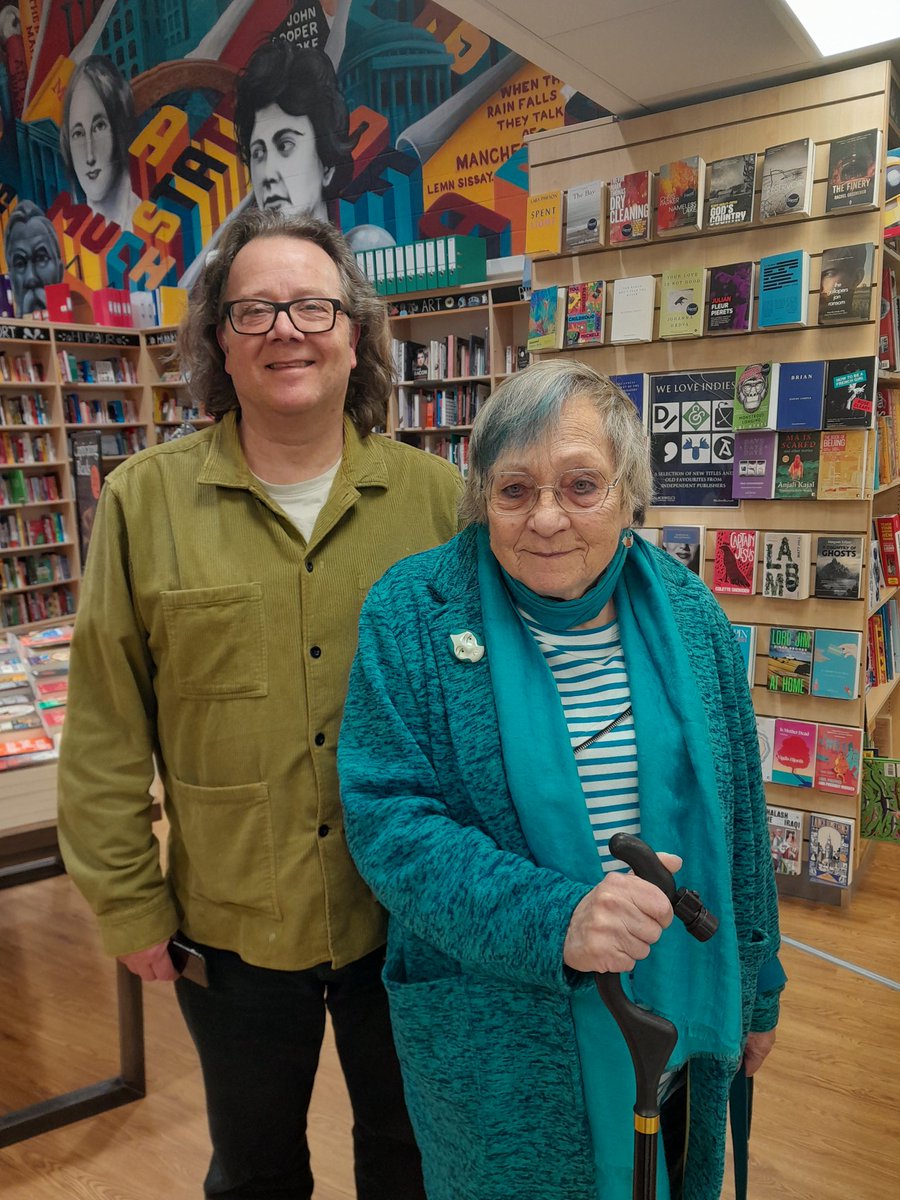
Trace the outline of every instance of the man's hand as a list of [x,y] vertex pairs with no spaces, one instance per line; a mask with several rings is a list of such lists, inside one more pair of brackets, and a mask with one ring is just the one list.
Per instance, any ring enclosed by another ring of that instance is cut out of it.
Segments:
[[745,1074],[749,1077],[756,1073],[774,1046],[776,1039],[776,1030],[766,1032],[748,1033],[743,1060]]
[[158,981],[173,981],[180,977],[172,962],[168,950],[168,940],[142,950],[125,955],[117,956],[119,961],[145,982]]

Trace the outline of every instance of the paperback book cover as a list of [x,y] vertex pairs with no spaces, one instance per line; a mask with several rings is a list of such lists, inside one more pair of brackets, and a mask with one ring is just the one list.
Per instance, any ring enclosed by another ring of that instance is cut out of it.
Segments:
[[752,260],[713,267],[709,269],[708,302],[706,333],[711,334],[745,333],[751,329],[754,292],[754,280],[755,268]]
[[529,320],[527,344],[529,352],[559,349],[564,345],[566,318],[567,288],[563,286],[532,289],[529,308]]
[[879,318],[879,368],[887,372],[897,370],[900,359],[898,355],[898,345],[900,345],[900,329],[897,299],[898,295],[897,279],[893,268],[885,263],[882,269],[882,279]]
[[767,821],[773,865],[776,874],[797,875],[801,874],[801,851],[803,839],[803,811],[767,805]]
[[540,254],[558,254],[562,247],[563,217],[563,194],[561,190],[551,190],[536,194],[528,195],[525,238],[525,253],[529,256]]
[[754,363],[736,368],[733,427],[736,432],[777,428],[777,402],[779,363]]
[[657,205],[657,231],[661,236],[679,232],[699,231],[701,225],[702,212],[701,201],[705,184],[705,162],[700,156],[694,156],[660,165]]
[[565,249],[585,249],[603,246],[606,236],[607,196],[605,183],[597,180],[566,189],[565,200]]
[[767,687],[769,691],[793,695],[809,695],[810,689],[814,630],[810,628],[774,626],[770,628],[767,667]]
[[900,842],[900,759],[876,756],[862,760],[862,777],[860,832],[863,838],[887,841]]
[[610,341],[614,344],[626,344],[652,341],[656,288],[655,276],[649,275],[615,280],[613,287],[612,316]]
[[735,500],[772,499],[774,491],[776,448],[777,434],[773,431],[737,432],[734,437],[734,456],[732,486],[732,496]]
[[643,426],[647,430],[649,414],[649,376],[645,371],[610,375],[610,381],[620,389],[633,403],[641,419]]
[[822,425],[826,363],[820,360],[780,363],[777,397],[777,428],[784,430],[820,430]]
[[823,599],[856,600],[862,598],[862,574],[868,539],[864,535],[844,534],[840,535],[819,535],[816,541],[816,556],[814,597]]
[[654,504],[662,506],[737,507],[731,494],[734,447],[734,436],[731,428],[733,399],[733,373],[729,371],[681,372],[651,377],[650,431],[651,462],[654,484]]
[[825,213],[876,208],[879,202],[878,186],[882,159],[881,131],[876,128],[833,139],[830,146],[825,205]]
[[900,586],[900,515],[895,513],[878,515],[874,521],[880,556],[880,560],[884,582],[891,587]]
[[760,211],[760,220],[791,216],[810,216],[811,208],[815,143],[808,137],[766,148],[762,168]]
[[775,740],[773,758],[772,783],[796,787],[811,788],[813,784],[817,735],[815,723],[795,719],[775,718]]
[[801,249],[762,257],[760,261],[758,314],[758,328],[789,327],[802,327],[808,325],[808,305],[810,258],[807,251]]
[[878,373],[876,356],[859,356],[853,358],[828,360],[826,368],[824,407],[823,413],[825,429],[868,429],[873,427],[875,412],[875,395]]
[[813,812],[809,814],[809,849],[808,874],[811,881],[849,888],[853,877],[853,850],[855,821],[851,818],[838,817]]
[[649,240],[652,175],[650,171],[637,171],[611,179],[609,186],[609,213],[608,240],[611,245]]
[[707,167],[706,228],[733,227],[752,222],[757,160],[756,152],[728,157],[711,162]]
[[763,573],[762,594],[767,598],[801,600],[809,597],[810,551],[811,534],[804,532],[764,532],[763,537]]
[[659,335],[661,339],[689,338],[702,336],[703,330],[706,278],[706,270],[702,266],[663,270],[661,274]]
[[566,347],[575,347],[602,344],[604,332],[605,285],[603,280],[567,285],[567,308],[565,342]]
[[825,249],[822,254],[818,306],[818,324],[829,324],[868,321],[870,317],[873,287],[872,281],[875,246],[871,243],[858,243]]
[[859,694],[860,659],[863,634],[858,631],[820,629],[815,630],[811,693],[820,698],[843,700],[855,700]]
[[657,548],[661,548],[661,531],[659,528],[641,527],[634,531],[646,541]]
[[663,525],[661,532],[661,548],[698,576],[702,575],[705,527],[693,525]]
[[818,789],[841,795],[854,796],[859,792],[862,761],[863,733],[862,729],[826,724],[818,724],[814,786]]
[[732,627],[738,647],[742,657],[747,675],[748,685],[752,688],[755,682],[755,669],[757,634],[757,626],[750,624],[733,624]]
[[73,464],[74,488],[78,521],[79,543],[82,565],[86,560],[103,480],[101,445],[101,434],[95,430],[81,430],[70,433],[70,441]]
[[863,499],[865,492],[868,430],[855,430],[822,431],[820,443],[820,460],[817,499],[841,499],[850,500]]
[[756,715],[756,722],[763,781],[767,783],[772,781],[773,758],[774,752],[774,736],[775,718],[766,716]]
[[784,500],[817,499],[820,433],[812,430],[792,430],[778,433],[777,440],[774,492],[774,498]]
[[[754,595],[756,588],[757,560],[757,531],[744,529],[717,529],[715,535],[712,582],[712,591],[719,594],[740,595]],[[753,628],[755,635],[755,627],[748,626],[740,628]]]

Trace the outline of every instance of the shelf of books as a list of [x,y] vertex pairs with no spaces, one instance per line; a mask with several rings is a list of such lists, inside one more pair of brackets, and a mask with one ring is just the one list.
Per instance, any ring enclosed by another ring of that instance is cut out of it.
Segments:
[[177,327],[158,327],[143,330],[144,355],[141,373],[148,389],[147,408],[153,423],[154,440],[158,443],[182,436],[210,423],[210,419],[194,403],[189,391],[189,381],[182,370],[177,351]]
[[393,340],[394,370],[397,383],[388,421],[388,433],[396,439],[407,441],[450,459],[465,473],[468,456],[468,437],[477,411],[501,378],[529,363],[527,347],[528,304],[520,283],[495,282],[423,295],[388,298]]
[[529,137],[529,243],[534,259],[526,346],[535,354],[576,353],[616,380],[643,415],[654,476],[655,502],[646,515],[644,534],[700,574],[725,609],[744,655],[756,711],[776,867],[782,891],[837,905],[847,902],[877,824],[865,801],[869,764],[900,760],[900,437],[900,368],[898,326],[900,258],[886,238],[900,203],[900,133],[889,117],[899,93],[889,64],[884,63],[618,123],[608,119]]

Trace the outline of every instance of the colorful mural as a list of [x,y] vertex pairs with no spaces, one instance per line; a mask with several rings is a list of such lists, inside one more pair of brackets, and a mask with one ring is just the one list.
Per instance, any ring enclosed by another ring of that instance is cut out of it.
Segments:
[[282,211],[309,210],[333,220],[359,249],[454,233],[484,237],[489,258],[522,253],[527,189],[525,134],[602,114],[590,101],[429,0],[95,0],[0,0],[0,266],[10,272],[18,313],[41,304],[45,284],[64,280],[83,293],[102,287],[190,286],[228,217],[250,203]]

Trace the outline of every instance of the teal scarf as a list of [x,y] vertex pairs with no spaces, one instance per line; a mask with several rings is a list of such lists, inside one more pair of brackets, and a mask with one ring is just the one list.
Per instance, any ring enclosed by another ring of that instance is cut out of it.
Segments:
[[[629,988],[634,1000],[672,1020],[680,1035],[669,1066],[673,1069],[699,1053],[725,1056],[737,1067],[741,1043],[740,975],[731,893],[731,873],[703,705],[650,548],[638,537],[630,549],[621,547],[594,590],[594,612],[570,623],[579,624],[602,611],[606,587],[612,590],[629,681],[636,732],[642,837],[655,849],[681,854],[685,864],[680,881],[697,890],[720,921],[719,933],[707,944],[695,942],[677,919],[634,971]],[[586,883],[599,884],[603,875],[556,686],[538,646],[518,614],[484,527],[478,529],[478,574],[484,621],[484,639],[490,667],[507,780],[524,834],[537,864]],[[572,994],[572,1009],[595,1156],[598,1196],[604,1200],[631,1200],[634,1085],[632,1065],[624,1040],[589,979]],[[660,1147],[657,1195],[667,1200],[668,1184]],[[529,610],[525,595],[516,587],[521,603]]]

